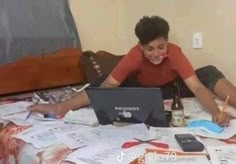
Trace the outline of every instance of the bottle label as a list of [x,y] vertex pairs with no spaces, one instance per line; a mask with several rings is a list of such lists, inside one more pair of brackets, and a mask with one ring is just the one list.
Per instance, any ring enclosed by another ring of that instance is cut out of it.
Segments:
[[185,126],[185,124],[184,111],[182,110],[172,110],[172,125],[176,127],[181,127]]

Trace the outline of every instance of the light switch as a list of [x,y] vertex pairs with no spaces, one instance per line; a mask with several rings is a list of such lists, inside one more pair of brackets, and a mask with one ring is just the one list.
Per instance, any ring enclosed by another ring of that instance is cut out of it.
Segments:
[[198,49],[198,48],[202,48],[203,44],[203,39],[202,32],[197,32],[193,34],[193,43],[192,44],[193,48]]

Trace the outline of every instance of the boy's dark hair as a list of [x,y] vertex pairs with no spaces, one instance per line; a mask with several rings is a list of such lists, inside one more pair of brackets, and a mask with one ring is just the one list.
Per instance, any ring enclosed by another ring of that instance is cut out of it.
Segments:
[[149,16],[144,16],[144,17],[140,19],[138,23],[136,25],[135,29],[135,33],[138,38],[140,42],[140,44],[144,45],[149,43],[149,42],[154,40],[160,37],[164,37],[164,38],[168,39],[169,27],[169,26],[168,22],[164,19],[158,16],[154,16],[148,17]]

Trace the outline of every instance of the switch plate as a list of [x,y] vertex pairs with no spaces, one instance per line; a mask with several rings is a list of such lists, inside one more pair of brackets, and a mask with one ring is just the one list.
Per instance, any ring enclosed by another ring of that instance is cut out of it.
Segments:
[[203,39],[202,32],[197,32],[193,34],[193,40],[192,44],[193,48],[197,49],[202,48],[203,44]]

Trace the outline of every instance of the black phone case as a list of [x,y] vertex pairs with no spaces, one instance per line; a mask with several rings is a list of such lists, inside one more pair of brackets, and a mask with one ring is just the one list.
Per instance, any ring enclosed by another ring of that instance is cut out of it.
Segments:
[[200,142],[191,134],[176,134],[175,137],[179,145],[185,153],[186,152],[199,152],[204,150],[204,145]]

